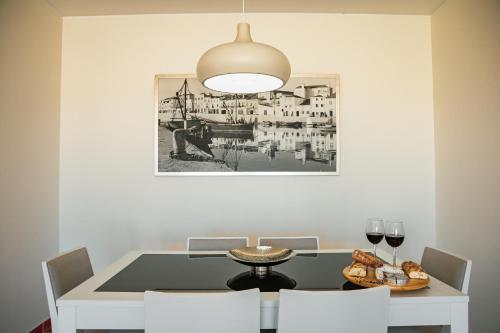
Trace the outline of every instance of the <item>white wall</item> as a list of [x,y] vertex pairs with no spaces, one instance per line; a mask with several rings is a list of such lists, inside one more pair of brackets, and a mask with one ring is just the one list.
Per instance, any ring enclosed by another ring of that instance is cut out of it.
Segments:
[[471,258],[473,263],[470,294],[471,331],[475,333],[490,333],[499,332],[498,317],[500,306],[500,288],[492,285],[492,281],[497,281],[500,274],[499,258],[500,244],[498,238],[500,234],[500,109],[500,0],[448,0],[432,17],[432,43],[433,51],[436,151],[437,242],[438,246]]
[[131,249],[182,247],[188,235],[220,235],[320,234],[323,243],[335,246],[369,247],[364,235],[365,220],[371,216],[402,218],[406,223],[408,237],[400,251],[406,256],[419,259],[423,247],[435,243],[434,190],[434,149],[430,18],[422,16],[348,15],[316,14],[248,14],[255,40],[275,45],[288,55],[295,73],[339,73],[341,79],[340,102],[341,132],[341,175],[337,177],[201,177],[158,178],[153,176],[154,142],[153,78],[156,73],[193,73],[199,56],[211,46],[234,39],[235,25],[240,18],[237,14],[172,15],[85,17],[64,18],[61,117],[60,204],[60,248],[64,249],[87,244],[98,270]]
[[12,333],[27,332],[49,317],[42,277],[41,261],[58,252],[58,177],[59,155],[59,118],[62,20],[56,11],[43,0],[1,0],[0,6],[0,200],[0,331]]

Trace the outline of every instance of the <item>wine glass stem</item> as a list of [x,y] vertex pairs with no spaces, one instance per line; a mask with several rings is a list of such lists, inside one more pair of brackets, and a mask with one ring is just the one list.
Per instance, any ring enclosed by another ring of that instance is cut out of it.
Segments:
[[393,247],[393,267],[396,267],[396,247]]
[[376,258],[376,250],[377,244],[374,244],[373,247],[373,253]]

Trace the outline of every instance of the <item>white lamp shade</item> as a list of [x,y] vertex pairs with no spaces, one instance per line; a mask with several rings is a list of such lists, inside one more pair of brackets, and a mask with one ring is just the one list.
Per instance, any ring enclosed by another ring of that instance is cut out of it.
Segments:
[[281,88],[289,79],[291,70],[289,61],[283,53],[274,47],[265,44],[253,42],[250,35],[250,26],[246,23],[239,23],[237,36],[234,42],[223,44],[210,49],[203,54],[198,63],[197,68],[197,76],[200,82],[209,89],[222,92],[233,93],[253,93],[269,91]]

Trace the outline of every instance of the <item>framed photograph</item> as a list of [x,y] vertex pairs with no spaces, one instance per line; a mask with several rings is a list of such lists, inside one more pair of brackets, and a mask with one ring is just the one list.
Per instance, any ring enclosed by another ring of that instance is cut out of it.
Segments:
[[284,87],[274,91],[252,94],[229,94],[212,91],[204,87],[194,75],[155,75],[155,176],[210,175],[339,175],[339,76],[330,74],[298,74],[291,77]]

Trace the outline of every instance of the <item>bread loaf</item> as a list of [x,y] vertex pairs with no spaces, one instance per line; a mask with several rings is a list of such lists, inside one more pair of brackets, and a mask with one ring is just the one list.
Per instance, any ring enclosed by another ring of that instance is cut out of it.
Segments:
[[352,259],[367,266],[375,268],[383,266],[383,262],[379,259],[371,254],[363,252],[364,251],[358,250],[354,250],[352,255]]

